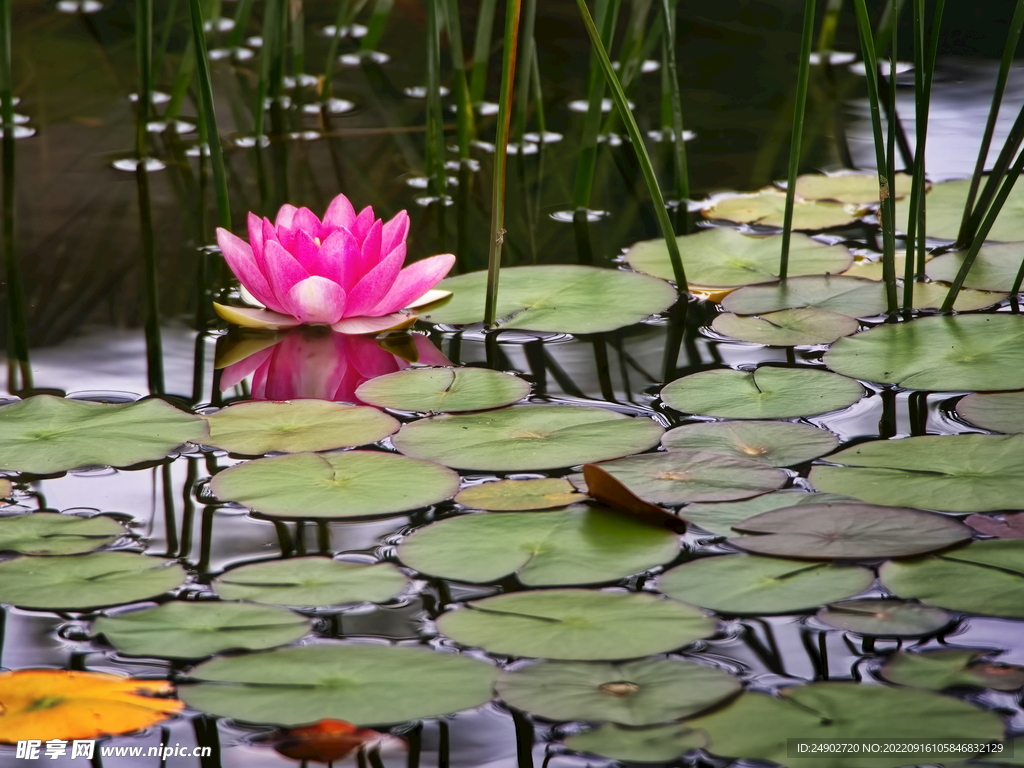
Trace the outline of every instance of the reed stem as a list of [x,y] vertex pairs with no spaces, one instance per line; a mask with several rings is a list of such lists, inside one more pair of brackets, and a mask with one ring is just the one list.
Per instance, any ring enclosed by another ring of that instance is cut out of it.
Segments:
[[445,198],[447,191],[445,160],[445,142],[441,98],[440,49],[442,20],[445,12],[442,4],[445,0],[427,0],[427,21],[426,50],[427,56],[426,77],[426,120],[427,138],[425,150],[426,172],[428,179],[428,188],[433,195],[438,198],[438,219],[443,230]]
[[686,205],[690,196],[688,164],[684,135],[684,127],[682,103],[675,50],[676,46],[676,0],[661,0],[660,6],[664,29],[662,44],[663,88],[666,92],[669,111],[672,141],[672,156],[675,182],[674,191],[679,208],[682,212],[684,232],[687,228]]
[[470,98],[472,104],[477,104],[483,101],[486,89],[487,67],[490,54],[495,14],[496,0],[481,0],[477,17],[470,82]]
[[214,192],[219,226],[231,230],[231,216],[224,159],[217,123],[211,73],[204,30],[200,0],[189,0],[192,30],[201,100],[200,119],[205,127],[214,186]]

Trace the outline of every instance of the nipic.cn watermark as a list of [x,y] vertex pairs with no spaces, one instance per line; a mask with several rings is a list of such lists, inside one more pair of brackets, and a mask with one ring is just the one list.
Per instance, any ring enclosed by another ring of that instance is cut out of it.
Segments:
[[[66,756],[70,759],[81,758],[92,761],[97,751],[96,740],[71,740],[52,739],[50,740],[24,740],[16,742],[16,759],[32,760],[55,759]],[[189,747],[176,743],[149,747],[139,746],[104,746],[97,748],[101,757],[157,757],[163,759],[171,757],[209,757],[212,753],[212,747]]]

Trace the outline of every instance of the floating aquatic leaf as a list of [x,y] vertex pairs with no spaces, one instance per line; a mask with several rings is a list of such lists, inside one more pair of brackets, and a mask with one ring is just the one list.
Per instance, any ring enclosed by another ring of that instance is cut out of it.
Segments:
[[[716,227],[677,237],[689,283],[699,286],[729,288],[777,280],[781,250],[781,236],[750,236],[728,227]],[[851,266],[853,257],[845,247],[825,245],[795,232],[792,237],[788,276],[832,274],[842,272]],[[624,255],[632,269],[665,279],[674,279],[666,244],[663,239],[636,242]]]
[[[498,295],[496,327],[567,333],[597,333],[631,325],[665,309],[675,301],[677,295],[672,286],[645,276],[618,270],[572,265],[546,265],[505,268],[501,274],[501,289]],[[423,315],[422,319],[435,323],[454,324],[469,324],[483,321],[487,272],[473,272],[445,280],[438,286],[453,293],[451,301],[444,306]]]
[[15,552],[31,555],[67,555],[94,551],[128,534],[123,525],[111,517],[100,515],[85,517],[47,512],[34,512],[30,514],[23,514],[0,517],[0,552]]
[[[875,205],[879,204],[879,179],[877,174],[848,171],[840,171],[835,173],[825,174],[806,174],[797,177],[795,187],[796,194],[800,197],[809,200],[830,200],[848,204]],[[897,199],[909,195],[912,187],[912,177],[905,173],[897,173],[890,189],[893,197]]]
[[657,444],[664,430],[651,418],[635,417],[602,408],[564,405],[517,405],[502,409],[470,414],[444,415],[415,421],[405,425],[393,439],[393,444],[402,453],[463,469],[501,471],[512,471],[550,469],[603,460],[646,450]]
[[835,449],[839,443],[838,438],[829,431],[809,425],[775,421],[721,421],[692,423],[668,431],[662,438],[662,445],[670,450],[681,449],[697,450],[751,460],[777,467],[789,466],[809,461]]
[[675,380],[662,389],[661,396],[665,403],[676,410],[686,413],[738,419],[778,419],[814,415],[843,409],[858,401],[864,393],[863,387],[854,380],[814,368],[787,368],[763,366],[751,371],[720,369],[703,371]]
[[883,283],[872,280],[841,275],[811,275],[791,277],[784,281],[764,284],[748,285],[731,293],[722,300],[722,307],[728,311],[740,314],[762,314],[787,309],[810,308],[843,314],[852,317],[866,317],[880,314],[886,310],[885,288]]
[[0,468],[40,474],[55,473],[90,465],[126,466],[140,462],[160,459],[185,442],[198,442],[208,434],[204,419],[182,412],[162,400],[152,399],[123,404],[108,404],[43,395],[38,395],[0,407]]
[[[927,215],[927,235],[931,238],[953,240],[957,238],[970,185],[971,179],[962,179],[934,184],[926,197]],[[994,226],[985,239],[993,241],[1019,241],[1024,228],[1024,187],[1014,186],[1002,208]],[[902,232],[907,232],[910,207],[909,197],[896,202],[896,228]]]
[[133,602],[157,596],[181,585],[186,575],[184,569],[174,561],[127,552],[106,552],[93,554],[55,557],[19,557],[0,562],[0,602],[27,608],[78,611]]
[[719,612],[730,614],[781,614],[802,611],[853,596],[868,588],[874,580],[874,573],[866,568],[746,555],[725,555],[697,559],[672,569],[659,578],[658,589],[670,597]]
[[686,532],[686,521],[668,511],[641,498],[634,493],[620,480],[599,465],[586,463],[582,469],[583,482],[591,496],[614,511],[631,519],[639,521],[646,525],[658,527],[679,533]]
[[1024,433],[1024,392],[1006,392],[1008,393],[985,394],[973,393],[960,400],[956,406],[957,413],[966,420],[986,430],[1004,433]]
[[524,585],[532,586],[573,585],[613,581],[645,570],[673,559],[679,551],[679,538],[671,532],[631,520],[610,510],[580,505],[563,510],[525,514],[510,512],[458,516],[431,524],[413,533],[399,547],[398,556],[406,565],[420,572],[439,577],[477,583],[492,582],[514,573]]
[[968,686],[1004,691],[1014,691],[1024,687],[1024,667],[995,663],[985,660],[986,652],[967,649],[951,649],[923,652],[896,651],[880,670],[881,677],[899,685],[938,691],[953,687]]
[[979,512],[1018,508],[1024,491],[1024,435],[997,435],[964,434],[960,435],[933,435],[867,442],[843,450],[829,456],[827,461],[843,466],[814,466],[808,478],[817,490],[851,496],[873,504],[902,505],[953,512]]
[[490,409],[512,404],[529,394],[531,386],[525,380],[514,375],[488,369],[487,368],[426,368],[410,369],[369,379],[357,389],[356,394],[361,401],[380,407],[410,411],[439,413]]
[[735,533],[732,526],[760,513],[795,505],[854,501],[851,497],[835,494],[811,493],[795,490],[782,490],[739,501],[720,503],[697,503],[686,506],[682,511],[682,516],[691,523],[705,530],[723,536],[729,536]]
[[873,636],[915,636],[931,634],[949,625],[954,618],[945,611],[911,602],[875,599],[871,600],[853,600],[826,606],[818,612],[817,619],[830,626],[847,631]]
[[[963,312],[979,310],[994,305],[1007,298],[1008,294],[1004,292],[961,289],[953,305],[954,310]],[[950,286],[944,283],[934,282],[915,283],[914,288],[913,305],[914,309],[940,309],[949,291]]]
[[281,402],[246,402],[237,404],[206,416],[210,426],[209,444],[232,452],[250,455],[260,455],[270,452],[296,453],[366,445],[380,440],[396,431],[399,426],[397,420],[375,408],[310,399]]
[[990,515],[974,514],[967,517],[964,521],[966,525],[983,534],[1000,538],[1024,538],[1024,513],[1006,513],[999,517]]
[[50,669],[27,669],[0,673],[0,742],[11,743],[28,740],[62,740],[89,739],[141,730],[160,722],[183,709],[182,702],[168,696],[173,692],[172,684],[163,680],[139,680],[111,674]]
[[728,673],[713,667],[675,658],[650,658],[626,663],[603,663],[543,661],[502,673],[496,684],[497,693],[509,705],[538,716],[557,721],[607,721],[632,726],[650,725],[684,718],[709,707],[740,691],[739,681]]
[[[865,254],[858,254],[852,266],[843,272],[843,276],[863,278],[874,281],[884,281],[884,265],[880,254],[875,254],[875,258],[867,258]],[[895,256],[895,267],[897,276],[905,275],[906,263],[906,251],[896,251]],[[930,257],[926,253],[926,260]]]
[[609,660],[635,658],[673,650],[715,633],[716,623],[695,608],[648,593],[595,592],[577,589],[553,589],[504,594],[470,602],[461,608],[444,613],[437,620],[439,631],[461,644],[482,648],[492,653],[566,660]]
[[[964,287],[991,291],[1009,291],[1014,283],[1024,257],[1021,242],[1008,242],[997,244],[989,244],[980,249],[964,281]],[[968,251],[952,251],[934,258],[927,264],[927,276],[933,280],[952,282],[958,273]],[[1019,240],[1024,229],[1013,238]]]
[[163,658],[201,658],[232,649],[261,650],[291,643],[307,634],[312,622],[299,614],[277,607],[232,602],[206,601],[172,601],[159,606],[98,618],[93,625],[93,635],[102,635],[120,652],[133,656],[151,656]]
[[683,724],[669,724],[643,728],[623,728],[613,724],[604,724],[598,728],[569,736],[564,741],[565,746],[574,751],[593,754],[603,757],[635,763],[658,763],[669,762],[692,750],[707,747],[707,738],[702,732],[692,730]]
[[394,514],[426,506],[452,497],[458,489],[458,476],[449,469],[433,463],[376,451],[346,451],[322,454],[303,453],[257,460],[234,466],[216,475],[210,484],[213,490],[221,500],[238,502],[266,515],[285,517],[328,518],[367,517]]
[[[773,188],[767,188],[756,193],[746,194],[721,195],[715,198],[711,205],[702,209],[703,217],[710,219],[723,219],[735,222],[782,228],[786,201],[785,193]],[[819,230],[848,225],[857,219],[856,211],[840,203],[803,200],[796,200],[794,204],[792,226],[793,230]]]
[[1000,390],[1024,388],[1024,316],[1001,313],[924,317],[896,324],[881,325],[836,342],[823,358],[827,366],[838,373],[868,381],[897,384],[903,388],[941,391],[960,390]]
[[237,566],[226,571],[213,581],[212,585],[219,595],[229,600],[244,600],[275,605],[306,607],[333,606],[364,602],[383,603],[399,594],[409,581],[396,566],[390,563],[369,564],[339,561],[324,557],[309,556],[267,561]]
[[490,701],[495,667],[470,657],[418,648],[369,644],[337,644],[290,647],[267,652],[213,659],[193,669],[189,676],[195,683],[179,685],[179,696],[192,708],[249,722],[296,726],[333,718],[361,725],[383,725],[456,712]]
[[782,310],[758,315],[745,316],[729,313],[720,314],[713,320],[712,327],[719,334],[747,342],[775,346],[818,345],[831,343],[839,338],[855,333],[859,327],[857,320],[846,315],[812,308]]
[[456,502],[470,508],[499,511],[510,511],[544,509],[565,506],[585,500],[586,496],[577,492],[572,484],[562,478],[542,478],[544,479],[506,480],[483,483],[465,488],[454,497]]

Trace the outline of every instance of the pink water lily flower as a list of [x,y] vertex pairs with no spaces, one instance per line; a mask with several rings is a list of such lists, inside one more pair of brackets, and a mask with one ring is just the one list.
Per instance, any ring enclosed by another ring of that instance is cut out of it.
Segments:
[[446,296],[448,292],[431,290],[453,267],[456,258],[450,254],[435,255],[403,268],[410,217],[404,210],[384,224],[369,206],[357,214],[347,196],[340,194],[330,203],[322,221],[311,210],[284,204],[273,222],[250,213],[248,217],[249,244],[223,228],[217,228],[217,241],[228,264],[247,293],[265,309],[214,305],[219,315],[230,322],[247,327],[280,329],[302,325],[327,325],[341,333],[373,333],[410,323],[415,316],[402,311],[432,303]]

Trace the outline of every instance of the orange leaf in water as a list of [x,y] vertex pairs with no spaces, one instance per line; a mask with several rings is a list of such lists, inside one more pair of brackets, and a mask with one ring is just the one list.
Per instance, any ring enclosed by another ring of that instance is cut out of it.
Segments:
[[310,760],[326,763],[343,758],[362,746],[382,739],[382,734],[374,730],[359,728],[348,722],[339,720],[325,719],[314,724],[284,730],[274,745],[276,751],[290,758],[303,761]]
[[149,727],[180,711],[184,705],[177,699],[156,696],[170,694],[174,690],[168,681],[146,681],[102,673],[41,669],[31,669],[0,673],[0,742],[11,743],[23,740],[78,739],[92,739],[105,735],[128,733]]
[[682,534],[686,529],[686,521],[662,508],[638,497],[620,481],[597,464],[585,464],[582,469],[589,495],[605,506],[643,523],[668,529]]

